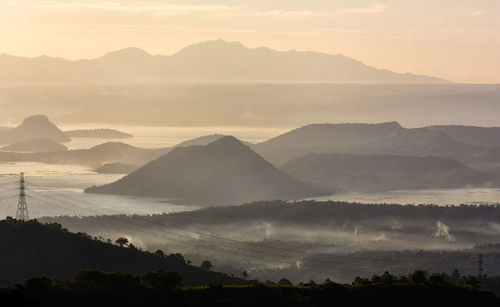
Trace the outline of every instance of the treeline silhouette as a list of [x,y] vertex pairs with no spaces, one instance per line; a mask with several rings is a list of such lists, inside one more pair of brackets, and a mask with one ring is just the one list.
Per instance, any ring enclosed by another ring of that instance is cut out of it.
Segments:
[[251,220],[256,218],[286,222],[293,222],[297,224],[316,224],[321,220],[329,221],[328,225],[337,222],[343,223],[347,219],[360,222],[383,218],[389,218],[401,220],[431,222],[436,220],[447,221],[452,225],[454,221],[461,220],[479,219],[484,223],[500,221],[500,205],[483,205],[467,204],[446,206],[431,204],[401,204],[375,203],[371,204],[341,201],[318,201],[312,200],[294,201],[272,200],[270,201],[259,201],[236,206],[225,206],[204,208],[199,210],[174,213],[167,213],[141,216],[133,215],[89,216],[84,218],[67,216],[42,218],[46,221],[59,221],[66,225],[76,227],[86,225],[98,226],[109,225],[108,219],[137,220],[137,223],[147,226],[152,222],[160,222],[172,225],[199,224],[211,224],[230,223]]
[[124,272],[134,274],[141,274],[152,271],[159,270],[175,271],[182,276],[183,284],[188,285],[199,285],[214,282],[224,284],[238,284],[245,281],[230,276],[189,265],[180,253],[167,254],[160,250],[154,253],[143,251],[130,244],[126,248],[127,242],[126,238],[118,238],[115,245],[112,241],[101,238],[94,238],[84,233],[71,233],[56,223],[42,224],[34,220],[24,222],[12,218],[8,218],[0,222],[0,242],[2,242],[2,250],[0,254],[0,285],[11,285],[24,280],[32,276],[45,275],[57,278],[69,278],[81,270],[94,269],[110,272]]
[[[328,306],[336,305],[343,306],[451,306],[455,305],[490,306],[498,306],[500,300],[492,293],[479,288],[480,279],[472,277],[450,276],[443,274],[433,274],[429,276],[425,271],[418,270],[407,276],[395,276],[387,272],[381,275],[374,275],[371,279],[357,278],[350,285],[340,284],[327,280],[319,285],[313,281],[295,286],[285,279],[280,280],[279,284],[254,282],[248,285],[229,285],[211,284],[195,287],[181,287],[181,276],[175,272],[157,271],[137,276],[125,273],[105,273],[98,271],[82,271],[69,280],[59,280],[46,277],[35,277],[28,279],[25,283],[5,288],[0,288],[0,300],[4,303],[11,305],[42,306],[89,306],[90,304],[100,306],[151,306],[159,304],[167,304],[171,306]],[[459,278],[456,284],[454,278]]]

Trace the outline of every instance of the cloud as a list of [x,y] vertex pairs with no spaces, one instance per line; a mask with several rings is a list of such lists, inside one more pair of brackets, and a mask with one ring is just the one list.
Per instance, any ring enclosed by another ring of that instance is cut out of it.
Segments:
[[257,15],[262,16],[283,17],[296,18],[316,16],[315,17],[321,16],[325,16],[325,14],[308,10],[299,11],[289,10],[290,11],[282,10],[271,10],[273,11],[269,11],[261,13],[257,13]]
[[486,11],[484,10],[474,10],[472,13],[472,15],[477,16],[481,16],[485,15]]
[[143,12],[152,12],[162,14],[178,14],[195,13],[199,12],[203,13],[232,11],[237,9],[237,7],[221,5],[189,4],[170,4],[163,1],[152,1],[114,0],[103,1],[91,0],[69,0],[65,1],[57,0],[48,0],[30,1],[22,0],[14,1],[6,0],[4,3],[0,2],[0,6],[23,7],[38,9],[61,10],[89,10],[138,13]]
[[381,3],[377,2],[375,2],[369,7],[351,8],[339,10],[336,12],[339,14],[372,14],[388,12],[389,8],[385,5]]

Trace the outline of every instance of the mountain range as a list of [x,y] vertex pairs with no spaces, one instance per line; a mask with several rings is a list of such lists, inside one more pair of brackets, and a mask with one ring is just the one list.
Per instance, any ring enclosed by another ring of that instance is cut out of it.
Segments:
[[435,125],[426,127],[428,129],[436,131],[440,131],[445,133],[460,142],[467,143],[479,146],[493,147],[500,147],[500,127],[479,127],[475,126],[453,125]]
[[345,56],[313,52],[285,51],[278,51],[263,47],[257,48],[249,48],[238,42],[229,42],[221,40],[214,40],[191,45],[170,56],[152,55],[138,48],[128,48],[109,53],[99,58],[73,61],[45,56],[34,58],[25,58],[4,54],[0,55],[0,81],[6,83],[22,83],[127,82],[140,82],[166,80],[253,82],[316,82],[339,83],[390,83],[423,84],[448,83],[444,80],[432,77],[407,73],[397,73],[387,70],[377,69]]
[[437,157],[416,157],[396,155],[365,155],[330,153],[316,154],[312,153],[289,161],[280,168],[283,172],[303,182],[335,193],[352,191],[370,193],[383,191],[400,190],[434,189],[476,187],[484,186],[486,187],[497,186],[500,181],[498,176],[474,169],[454,160]]
[[468,162],[476,156],[485,152],[486,148],[466,143],[460,142],[443,132],[425,128],[405,128],[395,121],[376,124],[353,123],[337,124],[314,124],[301,127],[266,141],[256,144],[252,148],[268,160],[276,165],[280,165],[292,159],[311,153],[335,153],[376,154],[419,156],[438,156]]

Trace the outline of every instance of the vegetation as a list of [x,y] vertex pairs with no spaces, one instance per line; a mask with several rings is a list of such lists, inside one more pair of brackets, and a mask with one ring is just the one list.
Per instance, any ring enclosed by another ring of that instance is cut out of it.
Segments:
[[178,251],[197,264],[208,258],[214,266],[214,270],[241,277],[242,271],[247,270],[252,279],[278,280],[284,276],[292,281],[321,280],[329,277],[341,282],[348,282],[361,273],[368,277],[375,273],[387,271],[400,275],[407,274],[419,267],[430,272],[452,272],[455,268],[466,274],[475,274],[477,270],[478,253],[483,253],[486,271],[491,275],[500,275],[500,246],[489,245],[474,247],[479,242],[498,242],[498,222],[500,218],[500,206],[463,205],[459,206],[364,204],[328,201],[324,202],[313,201],[286,202],[282,201],[264,201],[238,206],[209,208],[188,212],[142,216],[112,216],[43,218],[47,222],[58,222],[74,232],[87,232],[99,236],[116,238],[116,233],[139,241],[144,249],[154,251],[158,249]]
[[336,305],[343,306],[430,306],[445,305],[498,306],[499,300],[493,293],[478,289],[477,283],[457,284],[450,282],[446,276],[437,274],[429,276],[426,272],[418,270],[407,276],[394,276],[386,272],[382,275],[376,275],[369,279],[358,278],[350,285],[342,285],[328,280],[320,284],[312,281],[307,284],[293,286],[283,278],[278,285],[271,282],[237,286],[225,286],[214,284],[198,287],[181,287],[181,276],[172,272],[158,271],[136,276],[124,273],[105,273],[97,271],[82,271],[69,280],[60,280],[43,277],[30,278],[22,285],[0,289],[0,301],[12,305],[47,306],[87,306],[91,304],[114,306],[120,304],[145,306],[167,302],[171,306],[328,306]]
[[10,285],[24,280],[32,276],[44,275],[56,278],[69,278],[78,272],[85,269],[95,269],[110,272],[122,272],[132,274],[143,274],[147,272],[159,270],[174,271],[181,275],[185,285],[198,285],[210,283],[233,284],[243,283],[243,280],[219,273],[186,264],[184,257],[179,254],[173,254],[167,255],[163,252],[152,253],[138,249],[131,244],[127,248],[123,247],[128,243],[128,238],[118,238],[115,245],[109,240],[90,236],[85,233],[71,233],[56,223],[44,224],[34,221],[22,222],[8,217],[6,220],[0,221],[0,240],[2,244],[2,251],[0,255],[0,285]]

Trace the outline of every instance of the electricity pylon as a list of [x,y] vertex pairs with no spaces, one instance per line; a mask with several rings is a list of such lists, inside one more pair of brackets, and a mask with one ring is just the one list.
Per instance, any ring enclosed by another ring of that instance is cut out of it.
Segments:
[[29,217],[26,199],[25,188],[25,183],[24,174],[22,171],[20,174],[20,184],[19,197],[16,215],[16,219],[25,221],[29,219]]

